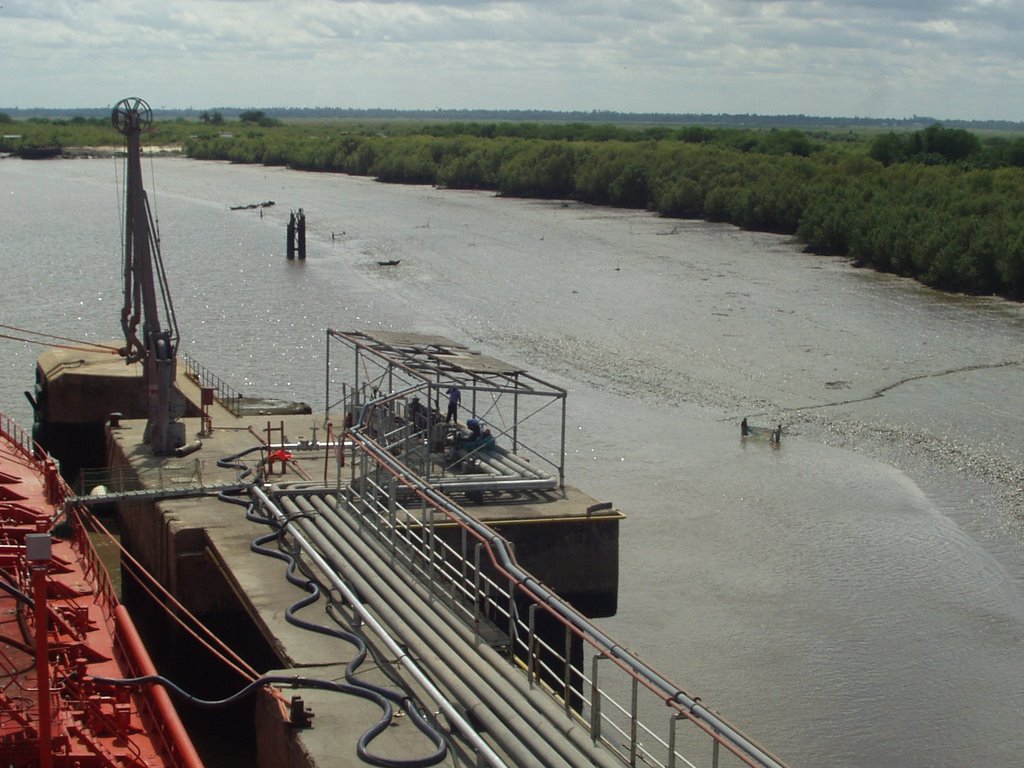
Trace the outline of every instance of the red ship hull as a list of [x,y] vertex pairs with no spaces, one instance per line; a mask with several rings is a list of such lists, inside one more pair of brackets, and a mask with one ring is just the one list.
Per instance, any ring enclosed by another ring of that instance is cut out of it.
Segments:
[[201,768],[201,763],[164,689],[158,686],[130,687],[102,684],[94,678],[124,679],[156,673],[126,610],[119,604],[106,571],[92,546],[81,511],[64,503],[71,496],[52,459],[44,455],[17,425],[0,415],[0,764],[6,766],[87,768],[137,766]]

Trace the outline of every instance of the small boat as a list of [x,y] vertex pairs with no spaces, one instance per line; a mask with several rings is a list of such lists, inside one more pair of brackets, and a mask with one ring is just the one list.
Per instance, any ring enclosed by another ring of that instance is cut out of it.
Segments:
[[69,503],[74,498],[59,474],[56,462],[35,445],[23,429],[0,413],[0,662],[3,684],[0,688],[0,761],[5,766],[119,768],[201,768],[201,762],[164,688],[159,686],[122,684],[128,679],[155,674],[154,666],[125,608],[118,601],[108,575],[91,542],[86,523],[87,512]]
[[381,266],[395,266],[400,264],[401,259],[396,259],[392,260],[380,260],[376,263]]
[[775,427],[766,427],[750,426],[746,417],[741,422],[740,426],[741,432],[741,438],[745,438],[766,439],[769,443],[780,444],[783,425],[779,424]]

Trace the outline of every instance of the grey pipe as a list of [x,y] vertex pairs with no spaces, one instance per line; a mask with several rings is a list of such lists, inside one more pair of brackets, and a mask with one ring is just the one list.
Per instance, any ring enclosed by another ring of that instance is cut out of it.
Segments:
[[[500,455],[482,452],[477,457],[479,461],[491,467],[502,476],[519,478],[523,477],[523,473],[505,461]],[[531,478],[535,478],[535,475],[531,473],[525,477]]]
[[439,481],[431,486],[441,491],[467,489],[490,490],[542,490],[557,487],[557,480],[550,478],[544,480],[516,478],[502,479],[487,475],[479,475],[477,476],[460,476],[455,479]]
[[[753,761],[767,768],[785,768],[776,759],[751,742],[731,725],[700,704],[666,678],[633,656],[578,613],[564,604],[558,596],[538,582],[518,565],[503,538],[472,517],[467,515],[456,505],[421,479],[405,471],[404,467],[385,452],[378,451],[371,439],[362,433],[362,421],[351,430],[352,438],[380,463],[386,465],[436,505],[464,525],[490,546],[496,562],[523,590],[553,610],[559,617],[590,638],[597,647],[629,668],[633,673],[659,690],[668,699],[684,707],[692,717],[703,722],[713,731],[720,734],[731,746]],[[366,412],[365,406],[361,418]]]
[[[425,664],[431,667],[431,674],[442,683],[483,726],[483,730],[519,765],[540,763],[565,768],[570,768],[569,764],[557,757],[546,743],[530,734],[524,736],[511,730],[508,724],[517,721],[516,712],[510,707],[496,708],[496,702],[505,703],[485,687],[471,675],[459,674],[456,670],[464,671],[463,657],[436,640],[431,643],[432,633],[414,626],[419,617],[406,615],[410,609],[392,589],[383,589],[380,581],[362,574],[363,568],[373,570],[348,543],[333,541],[321,530],[307,530],[320,527],[310,523],[304,525],[311,539],[336,557],[342,558],[355,570],[347,575],[357,586],[358,591],[367,593],[369,602],[400,635],[411,653],[423,659]],[[431,657],[440,660],[440,664],[430,664]]]
[[[399,584],[405,595],[397,591],[392,580],[385,580],[388,590],[382,589],[382,578],[388,571],[373,567],[351,542],[342,538],[337,529],[323,530],[324,520],[299,516],[295,523],[324,552],[332,553],[334,558],[351,566],[347,574],[358,592],[366,595],[369,603],[388,620],[389,625],[398,629],[407,647],[421,650],[417,655],[426,660],[435,654],[443,663],[431,673],[440,679],[464,701],[467,708],[487,726],[487,732],[519,765],[540,764],[568,768],[589,763],[572,763],[564,759],[542,735],[544,723],[535,717],[535,723],[509,705],[501,693],[488,686],[485,673],[470,665],[476,676],[459,675],[457,671],[466,669],[466,658],[450,647],[452,640],[450,635],[430,621],[423,622],[424,616],[432,613],[429,609],[416,611],[412,603],[407,585]],[[433,632],[417,631],[408,621],[408,610],[413,611],[421,622],[429,625]],[[530,729],[525,733],[512,731],[508,725],[518,719],[530,722]],[[300,506],[291,499],[282,499],[282,506],[301,514]],[[367,571],[373,572],[373,579],[367,579]],[[424,645],[429,653],[423,653]]]
[[516,466],[520,467],[522,471],[531,473],[538,477],[549,477],[545,473],[538,469],[515,453],[513,453],[504,448],[499,446],[496,450],[504,456],[505,460]]
[[458,711],[454,709],[429,678],[425,676],[397,643],[391,637],[371,613],[367,611],[358,597],[319,554],[305,541],[294,521],[289,521],[267,495],[254,485],[249,490],[275,517],[295,540],[331,583],[345,598],[366,624],[372,628],[388,649],[395,656],[411,675],[435,701],[450,723],[456,724],[467,740],[488,763],[495,768],[509,768],[506,764],[476,732]]
[[[525,698],[542,719],[537,722],[538,732],[547,733],[552,727],[556,733],[547,735],[549,742],[560,748],[566,738],[584,755],[585,764],[621,768],[621,763],[615,758],[594,748],[589,729],[583,727],[559,710],[556,718],[552,719],[552,710],[540,710],[526,678],[503,662],[492,666],[476,658],[472,662],[476,672],[489,681],[496,676],[501,678],[502,690],[495,689],[503,702],[507,695],[506,691],[509,686]],[[303,500],[318,514],[313,519],[329,525],[353,547],[361,553],[367,546],[374,550],[381,564],[389,560],[391,554],[376,541],[362,537],[354,528],[349,516],[340,514],[322,498],[314,496]],[[471,629],[461,622],[449,623],[439,617],[428,601],[443,599],[419,594],[416,604],[409,606],[419,614],[421,620],[445,638],[453,637],[459,642],[469,646],[477,644],[480,640]],[[403,595],[414,589],[424,589],[420,584],[407,582],[391,567],[375,568],[376,579],[384,580],[396,594]],[[457,661],[465,663],[468,659],[458,655]],[[544,698],[544,706],[551,704],[553,700]],[[523,713],[517,709],[516,714],[523,718]]]

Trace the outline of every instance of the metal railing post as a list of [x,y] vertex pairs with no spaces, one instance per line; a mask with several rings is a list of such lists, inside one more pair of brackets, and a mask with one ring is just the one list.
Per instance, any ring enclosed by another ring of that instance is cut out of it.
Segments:
[[480,565],[480,560],[482,544],[478,541],[474,548],[474,610],[473,614],[474,624],[474,630],[476,638],[480,639],[481,635],[480,628],[481,624],[480,607],[482,596],[483,598],[480,582],[481,578]]
[[592,659],[592,668],[591,691],[590,709],[591,713],[590,722],[591,739],[595,743],[601,738],[601,695],[598,678],[599,661],[604,657],[599,654],[595,654]]
[[633,768],[636,766],[638,740],[637,738],[638,726],[638,679],[633,675],[632,682],[630,720],[630,750],[629,765]]
[[435,509],[432,505],[428,507],[429,519],[429,527],[427,533],[429,541],[427,551],[427,555],[429,559],[429,572],[430,592],[431,600],[433,600],[438,589],[436,582],[435,575],[437,569],[436,562],[436,552]]
[[675,713],[670,717],[669,728],[667,764],[667,768],[675,768],[676,762],[676,751],[675,747],[676,741],[676,726],[678,722],[683,716],[679,713]]
[[563,703],[565,711],[569,713],[571,709],[571,695],[572,691],[571,687],[572,665],[571,661],[572,629],[567,623],[565,630],[565,638],[563,664],[564,669],[563,674]]
[[396,524],[397,480],[393,475],[389,476],[388,493],[388,525],[389,529],[387,537],[387,541],[389,545],[389,551],[391,554],[393,563],[394,549],[394,539]]
[[514,655],[515,649],[514,639],[516,635],[515,620],[515,616],[516,612],[514,607],[515,605],[514,594],[515,584],[514,580],[510,578],[508,584],[508,598],[509,602],[508,609],[508,633],[511,647]]
[[528,633],[527,670],[529,686],[532,690],[534,683],[535,676],[539,674],[537,667],[537,658],[539,651],[537,644],[535,632],[535,614],[536,604],[531,604],[528,614]]

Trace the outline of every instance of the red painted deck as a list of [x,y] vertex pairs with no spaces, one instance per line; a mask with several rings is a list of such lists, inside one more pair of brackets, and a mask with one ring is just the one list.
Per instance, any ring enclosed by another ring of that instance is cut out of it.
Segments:
[[[69,493],[52,461],[42,456],[20,428],[0,416],[0,762],[5,766],[73,767],[138,766],[197,768],[202,765],[164,689],[152,686],[127,687],[99,684],[94,678],[124,679],[154,673],[152,664],[125,609],[119,605],[106,572],[95,553],[78,510],[71,509],[66,520],[60,513]],[[32,534],[50,534],[50,558],[30,563],[26,543]],[[39,659],[44,658],[45,678],[38,675]],[[35,611],[40,595],[46,607],[42,613]],[[44,636],[36,631],[45,622]]]

